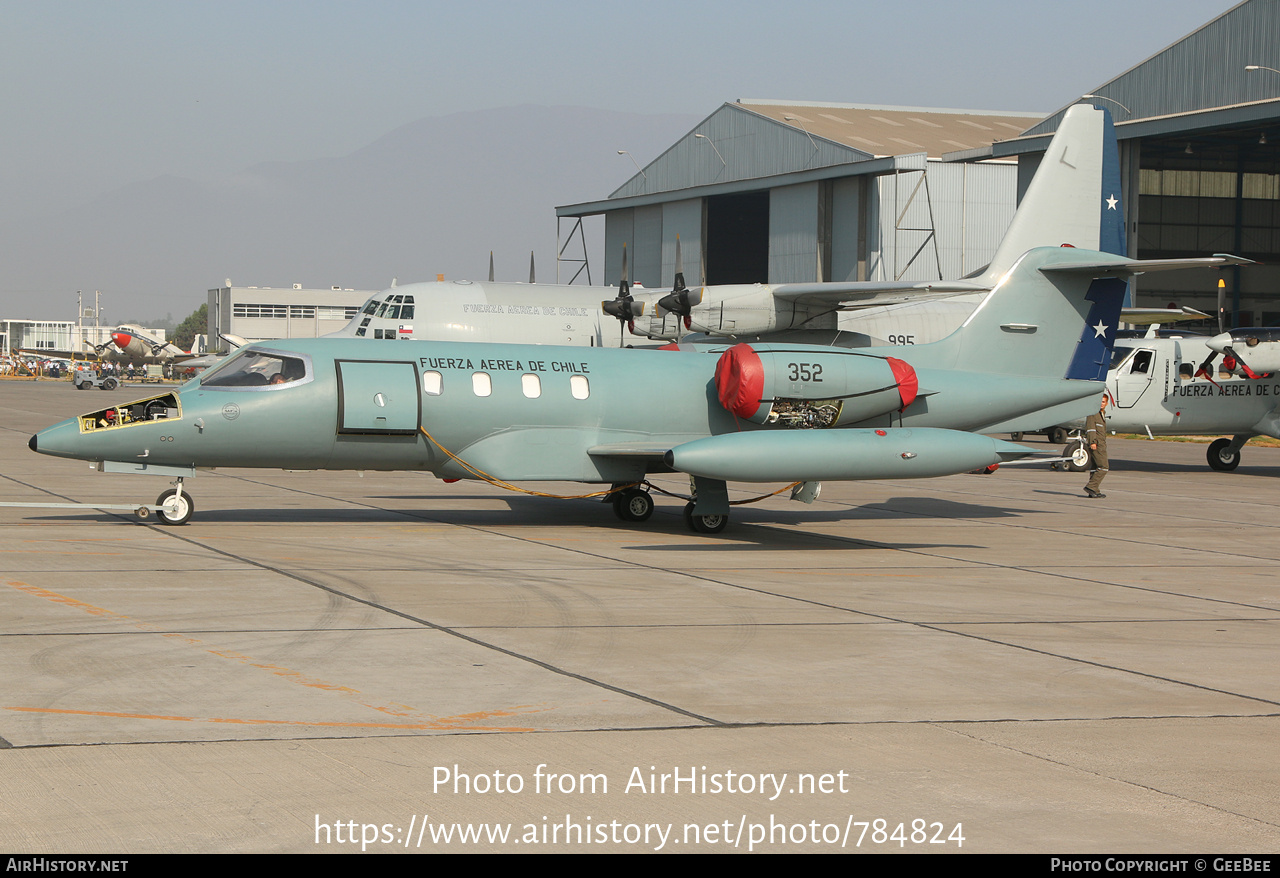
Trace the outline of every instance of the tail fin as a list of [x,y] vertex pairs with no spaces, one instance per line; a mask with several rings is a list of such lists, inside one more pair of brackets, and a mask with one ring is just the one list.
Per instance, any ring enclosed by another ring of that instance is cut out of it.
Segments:
[[983,277],[989,283],[996,284],[1028,249],[1065,245],[1122,256],[1126,254],[1117,141],[1109,112],[1079,103],[1067,109],[1005,235]]
[[[1126,288],[1125,277],[1133,273],[1125,260],[1100,252],[1068,248],[1040,247],[1023,254],[1007,272],[999,284],[958,330],[939,342],[914,349],[909,358],[913,365],[928,365],[991,374],[1009,374],[1023,377],[1104,381]],[[1102,263],[1114,263],[1114,270],[1103,268]]]

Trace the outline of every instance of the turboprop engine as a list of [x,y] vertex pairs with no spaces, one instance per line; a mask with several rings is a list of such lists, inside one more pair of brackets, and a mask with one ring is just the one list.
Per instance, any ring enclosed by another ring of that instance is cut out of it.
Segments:
[[919,390],[915,370],[903,360],[849,351],[817,353],[810,349],[789,349],[785,346],[743,344],[733,346],[721,355],[714,376],[720,403],[739,418],[760,424],[776,424],[791,428],[823,428],[855,423],[894,411],[902,411],[914,401]]

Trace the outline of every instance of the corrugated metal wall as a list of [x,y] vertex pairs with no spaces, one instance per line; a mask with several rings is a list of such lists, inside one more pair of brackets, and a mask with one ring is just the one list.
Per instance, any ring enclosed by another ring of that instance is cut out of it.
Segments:
[[[872,182],[873,204],[869,205],[868,280],[916,280],[959,279],[990,261],[1016,210],[1017,165],[1010,164],[974,164],[931,161],[927,165],[928,199],[919,174],[911,172],[877,178]],[[929,206],[937,243],[927,241],[927,232],[916,230],[930,228]]]
[[749,111],[735,104],[725,104],[645,168],[644,175],[638,174],[609,196],[615,198],[685,189],[697,186],[752,179],[864,160],[873,157],[868,153],[818,138],[810,139],[804,132]]
[[768,278],[770,283],[812,282],[818,279],[818,253],[819,183],[798,184],[770,189],[769,220],[769,259]]
[[825,279],[832,281],[853,281],[864,279],[859,277],[859,230],[862,225],[860,198],[863,185],[861,178],[844,178],[833,181],[831,213],[832,218],[831,241],[831,276]]
[[624,243],[629,251],[633,248],[634,236],[634,210],[629,208],[611,211],[606,214],[605,233],[604,276],[597,282],[607,285],[617,285],[621,275],[621,263]]
[[[1092,91],[1127,107],[1127,113],[1104,101],[1096,105],[1110,109],[1119,121],[1168,115],[1276,98],[1275,74],[1264,71],[1245,71],[1246,64],[1280,68],[1280,3],[1275,0],[1246,0],[1181,40]],[[1027,131],[1028,135],[1055,131],[1065,109]]]
[[702,244],[704,213],[703,200],[699,198],[663,203],[662,260],[661,285],[667,289],[674,283],[676,236],[680,238],[683,269],[687,286],[694,287],[701,285],[703,276]]
[[631,264],[631,279],[633,283],[639,283],[647,287],[658,288],[662,283],[662,262],[663,208],[662,204],[634,208],[634,239],[629,249]]

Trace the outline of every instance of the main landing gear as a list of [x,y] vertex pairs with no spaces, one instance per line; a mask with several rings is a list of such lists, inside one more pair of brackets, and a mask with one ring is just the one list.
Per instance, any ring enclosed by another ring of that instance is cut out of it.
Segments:
[[1240,450],[1249,437],[1237,437],[1231,439],[1225,438],[1220,438],[1209,444],[1207,452],[1207,461],[1209,466],[1216,471],[1225,472],[1234,471],[1239,465],[1241,457]]
[[[696,498],[688,502],[682,511],[686,526],[696,534],[717,534],[725,529],[729,520],[727,495],[723,482],[708,482],[702,486],[704,492],[720,499],[710,505],[711,513],[695,514]],[[648,520],[654,511],[654,502],[649,492],[638,487],[630,487],[617,490],[606,498],[618,519],[628,523],[639,523]],[[695,485],[701,481],[695,478]]]
[[611,501],[615,515],[622,521],[630,523],[644,522],[651,516],[654,509],[654,503],[649,493],[638,488],[628,488],[612,495]]
[[724,530],[728,523],[729,518],[728,514],[694,515],[695,502],[691,501],[684,507],[683,516],[687,527],[695,533],[708,534],[716,534]]

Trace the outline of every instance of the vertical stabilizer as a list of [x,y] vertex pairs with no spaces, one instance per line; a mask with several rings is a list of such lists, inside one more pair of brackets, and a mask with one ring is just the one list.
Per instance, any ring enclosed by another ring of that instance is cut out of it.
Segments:
[[1037,247],[1069,245],[1076,248],[1124,255],[1125,249],[1117,142],[1108,111],[1079,103],[1067,110],[984,276],[989,283],[996,283],[1027,251]]

